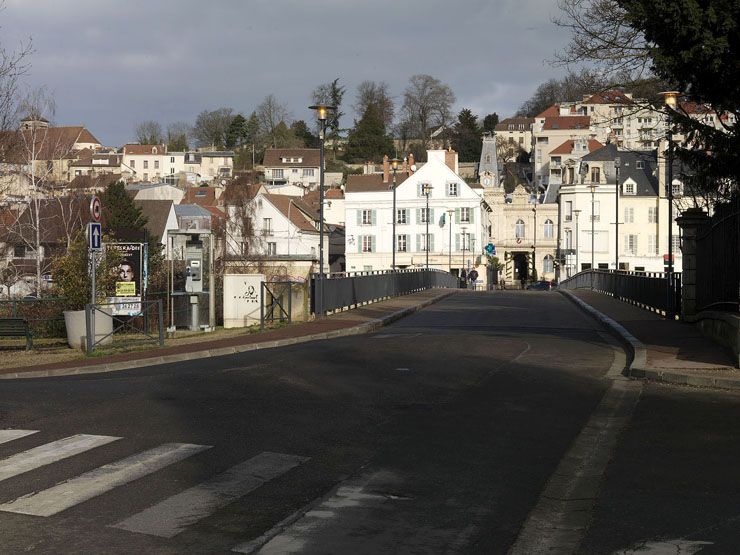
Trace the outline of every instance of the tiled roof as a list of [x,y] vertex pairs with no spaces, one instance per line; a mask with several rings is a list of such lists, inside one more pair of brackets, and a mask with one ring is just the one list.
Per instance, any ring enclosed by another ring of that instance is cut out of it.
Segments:
[[609,91],[600,92],[595,94],[583,102],[585,104],[632,104],[634,101],[621,91],[615,90],[607,90]]
[[300,197],[295,197],[286,195],[264,194],[264,198],[268,201],[287,218],[289,218],[290,222],[302,231],[318,233],[318,230],[306,214],[315,215],[315,210],[301,201]]
[[[320,163],[320,149],[303,149],[267,149],[264,156],[263,162],[263,166],[268,167],[319,167]],[[303,162],[283,162],[283,158],[294,159],[301,159]]]
[[582,129],[589,129],[590,123],[590,116],[557,116],[555,117],[546,117],[543,127],[544,130],[556,130],[563,129],[567,130]]
[[77,176],[68,184],[66,186],[70,189],[86,190],[91,189],[105,189],[111,184],[120,180],[121,178],[120,174],[104,174],[93,177],[87,175]]
[[[567,140],[555,149],[549,153],[552,155],[571,154],[574,148],[575,142],[574,140]],[[588,142],[588,152],[592,152],[603,147],[604,145],[598,141],[591,138]]]
[[[90,198],[83,195],[75,195],[71,196],[59,197],[51,199],[40,199],[39,204],[39,216],[41,239],[41,244],[53,244],[65,242],[68,236],[72,236],[90,220],[89,209]],[[26,208],[15,221],[10,222],[3,220],[8,226],[0,230],[0,237],[3,241],[13,244],[33,244],[35,240],[36,226],[35,210]]]
[[[130,155],[158,155],[167,153],[166,145],[162,144],[153,145],[131,144],[126,144],[123,148],[123,153]],[[153,153],[153,149],[157,148],[156,149],[156,153]]]
[[28,154],[32,149],[37,160],[76,159],[80,150],[75,148],[77,143],[89,143],[100,144],[94,136],[82,126],[69,126],[65,127],[59,127],[39,128],[34,130],[0,131],[0,144],[5,152],[0,153],[4,161],[25,162],[28,158]]
[[499,122],[495,127],[495,131],[508,131],[511,124],[516,128],[511,130],[518,130],[519,126],[523,126],[525,130],[529,130],[536,119],[532,118],[522,117],[510,117],[512,118],[507,118]]
[[542,112],[535,117],[537,118],[541,118],[554,117],[559,116],[559,104],[554,104],[546,109]]
[[[392,176],[388,182],[383,182],[383,174],[367,174],[363,175],[347,175],[346,193],[374,192],[381,192],[391,190],[392,186]],[[404,174],[398,173],[396,180],[396,186],[400,185],[408,177]]]
[[214,206],[217,204],[216,193],[216,189],[212,187],[191,187],[186,190],[185,196],[181,202],[181,204],[197,204],[201,206]]

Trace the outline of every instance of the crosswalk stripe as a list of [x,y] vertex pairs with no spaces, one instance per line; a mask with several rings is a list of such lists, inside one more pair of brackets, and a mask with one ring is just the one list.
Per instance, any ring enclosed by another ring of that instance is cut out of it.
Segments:
[[5,480],[12,477],[35,469],[109,443],[122,438],[118,437],[78,434],[27,450],[0,461],[0,481]]
[[168,538],[173,537],[192,524],[208,516],[218,509],[230,503],[276,477],[297,466],[308,459],[304,457],[278,453],[264,452],[200,484],[171,497],[112,526],[113,527],[139,533]]
[[38,433],[38,430],[26,430],[8,429],[0,430],[0,444],[8,442],[37,433]]
[[0,506],[0,511],[48,517],[125,484],[157,471],[167,466],[210,448],[209,446],[190,444],[171,443],[162,445],[115,462],[100,467],[77,477],[57,484],[48,489],[21,497]]

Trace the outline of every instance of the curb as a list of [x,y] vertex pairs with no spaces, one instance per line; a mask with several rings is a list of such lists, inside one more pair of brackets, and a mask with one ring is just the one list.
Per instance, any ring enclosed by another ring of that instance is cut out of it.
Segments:
[[632,335],[620,324],[611,318],[605,315],[577,297],[567,290],[558,291],[612,331],[628,348],[632,357],[627,366],[624,373],[629,377],[649,380],[668,384],[731,390],[740,390],[740,378],[735,378],[697,375],[683,373],[677,370],[662,370],[647,367],[647,347]]
[[52,369],[10,372],[0,375],[0,380],[68,376],[111,372],[194,360],[242,353],[251,351],[281,347],[318,340],[323,340],[370,333],[442,300],[454,294],[456,292],[447,292],[415,305],[399,310],[384,317],[346,328],[309,335],[237,346],[206,349],[177,354],[147,357],[136,360],[109,362],[92,365]]

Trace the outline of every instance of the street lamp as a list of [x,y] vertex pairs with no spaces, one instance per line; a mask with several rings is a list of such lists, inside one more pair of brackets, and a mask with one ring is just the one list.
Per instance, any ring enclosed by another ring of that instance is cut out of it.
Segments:
[[391,167],[393,172],[392,193],[392,236],[392,270],[395,270],[396,266],[396,250],[397,246],[396,227],[397,216],[396,209],[396,176],[399,163],[399,159],[394,157],[391,161]]
[[674,272],[673,262],[673,242],[672,238],[673,220],[673,143],[672,120],[672,113],[675,109],[677,104],[679,93],[678,91],[666,91],[660,93],[663,98],[666,109],[668,129],[667,132],[668,148],[667,157],[667,186],[668,208],[668,263],[667,270],[670,275]]
[[454,213],[454,209],[447,209],[447,213],[449,221],[449,243],[448,266],[448,272],[451,273],[452,255],[452,218]]
[[322,105],[313,105],[308,108],[316,111],[319,124],[320,166],[319,197],[320,238],[319,253],[319,281],[318,283],[315,307],[315,313],[317,317],[323,316],[323,312],[324,258],[324,146],[327,121],[329,111],[334,111],[336,108],[332,106]]
[[575,243],[576,251],[576,273],[580,272],[579,268],[580,266],[579,259],[579,217],[581,210],[573,210],[576,220],[576,239]]
[[619,201],[620,191],[619,174],[621,162],[621,158],[617,156],[614,161],[615,165],[616,180],[615,183],[615,272],[619,271]]
[[461,229],[462,233],[461,232],[462,240],[462,265],[461,272],[467,270],[465,270],[466,266],[465,261],[466,239],[466,231],[467,229],[464,225]]
[[595,191],[597,187],[596,183],[591,182],[589,185],[589,188],[591,192],[591,269],[594,270],[595,268]]
[[537,197],[535,197],[535,201],[534,205],[532,209],[534,226],[533,227],[533,233],[532,256],[532,275],[531,277],[534,282],[534,276],[536,272],[536,246],[537,224],[537,208],[536,210],[537,202]]
[[426,211],[425,215],[426,225],[425,245],[426,255],[426,269],[429,270],[429,222],[430,218],[429,205],[429,197],[431,193],[432,189],[431,184],[426,183],[422,185],[422,194],[424,194],[426,198]]

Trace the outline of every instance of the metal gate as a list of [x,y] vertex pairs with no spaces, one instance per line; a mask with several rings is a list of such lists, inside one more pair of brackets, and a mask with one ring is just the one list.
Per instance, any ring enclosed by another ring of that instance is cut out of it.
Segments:
[[261,282],[261,289],[260,318],[260,326],[263,330],[266,322],[285,321],[292,323],[292,307],[293,285],[297,285],[297,282],[289,281],[281,281],[279,282]]
[[[144,342],[157,342],[161,348],[164,344],[164,330],[162,301],[160,299],[151,301],[140,301],[140,307],[125,315],[111,314],[126,303],[113,303],[87,304],[85,308],[86,324],[86,353],[91,354],[97,345],[110,345],[115,341],[116,345],[129,345]],[[111,324],[110,329],[95,329],[98,318],[106,322],[110,318]],[[95,317],[102,314],[103,318]]]

